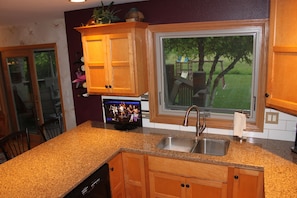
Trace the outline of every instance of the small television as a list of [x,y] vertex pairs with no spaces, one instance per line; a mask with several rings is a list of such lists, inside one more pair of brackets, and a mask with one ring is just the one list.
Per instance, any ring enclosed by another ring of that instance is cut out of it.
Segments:
[[106,123],[109,123],[114,124],[115,128],[121,130],[126,130],[133,129],[138,127],[142,127],[141,105],[141,101],[133,100],[129,100],[107,99],[103,99],[104,110],[105,114],[105,119]]

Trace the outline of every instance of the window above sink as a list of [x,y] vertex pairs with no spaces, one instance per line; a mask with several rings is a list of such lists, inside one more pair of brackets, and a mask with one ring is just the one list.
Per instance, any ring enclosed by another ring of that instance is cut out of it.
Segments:
[[[267,20],[244,20],[242,21],[227,21],[153,25],[149,26],[149,54],[148,54],[150,70],[149,80],[149,84],[151,122],[174,124],[179,124],[186,109],[193,104],[198,105],[202,112],[207,118],[208,127],[215,128],[232,129],[233,125],[233,112],[240,111],[249,114],[247,126],[247,131],[263,131],[265,102],[266,51],[267,25]],[[227,39],[231,42],[221,46],[221,50],[215,43],[225,42]],[[242,75],[242,68],[247,68],[248,75]],[[232,81],[227,81],[231,75],[236,79]],[[229,90],[233,91],[234,95],[224,93]],[[242,50],[249,50],[241,54],[237,52]],[[195,49],[189,49],[191,42]],[[195,125],[194,118],[189,125]],[[238,42],[237,48],[234,47],[234,42]],[[231,50],[227,47],[234,48],[233,55]],[[197,49],[200,47],[205,47],[205,50]],[[238,86],[240,90],[235,89],[233,86]],[[246,80],[240,81],[246,77],[249,77]],[[244,61],[247,66],[242,66]],[[243,81],[248,83],[244,85]]]

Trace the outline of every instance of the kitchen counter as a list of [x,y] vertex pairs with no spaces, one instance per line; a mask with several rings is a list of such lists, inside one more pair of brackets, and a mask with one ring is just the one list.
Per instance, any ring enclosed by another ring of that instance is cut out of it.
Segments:
[[[234,166],[239,167],[250,168],[258,170],[264,170],[264,186],[266,198],[292,197],[296,198],[297,192],[297,154],[290,152],[290,148],[294,142],[254,139],[249,139],[241,143],[233,140],[233,137],[227,136],[222,136],[231,140],[229,149],[227,155],[223,156],[213,156],[198,154],[169,151],[157,149],[156,145],[165,135],[170,135],[190,137],[194,137],[194,133],[147,128],[138,128],[130,132],[113,130],[103,124],[93,123],[89,121],[80,125],[74,129],[66,132],[59,136],[36,147],[19,156],[0,165],[0,197],[62,197],[90,175],[101,166],[110,160],[120,151],[126,151],[194,161]],[[219,137],[223,137],[218,135],[204,134],[204,136]]]

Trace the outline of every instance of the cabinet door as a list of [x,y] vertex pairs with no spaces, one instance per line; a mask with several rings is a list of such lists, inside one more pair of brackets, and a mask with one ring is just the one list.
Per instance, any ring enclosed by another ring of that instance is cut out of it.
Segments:
[[235,168],[234,170],[233,185],[233,198],[252,198],[250,197],[257,198],[263,198],[264,184],[264,176],[263,172],[259,171]]
[[125,190],[123,173],[122,154],[120,153],[109,162],[109,168],[110,180],[110,184],[112,196],[114,198],[125,198]]
[[186,179],[186,183],[185,183],[187,198],[196,198],[200,197],[202,198],[206,197],[217,198],[227,198],[227,183],[218,181],[214,181],[197,179],[192,178],[190,179]]
[[185,196],[185,181],[184,177],[176,176],[168,174],[161,173],[149,171],[150,194],[150,198],[184,198]]
[[129,198],[143,198],[147,197],[146,194],[146,185],[145,164],[145,159],[144,155],[123,152],[122,155],[123,160],[124,176],[125,183],[126,197]]
[[131,32],[126,34],[116,34],[108,35],[108,51],[109,77],[109,83],[111,86],[111,93],[135,93],[134,78],[133,56],[133,52],[134,54],[131,38]]
[[84,52],[86,71],[86,81],[89,94],[98,94],[120,96],[140,96],[148,91],[148,80],[146,44],[147,39],[146,34],[146,29],[148,24],[139,22],[132,22],[128,23],[124,22],[115,24],[101,26],[79,27],[75,29],[81,33]]
[[170,174],[155,172],[150,171],[149,175],[150,189],[150,197],[153,198],[197,198],[201,197],[202,198],[206,197],[217,198],[227,198],[227,183],[217,181],[213,181],[205,180],[194,178],[187,178]]
[[84,56],[85,67],[87,87],[89,93],[106,93],[110,90],[105,87],[109,86],[108,79],[108,74],[106,54],[106,36],[98,35],[94,36],[84,36],[82,37]]
[[266,105],[291,114],[297,115],[297,103],[296,90],[297,84],[295,72],[297,71],[297,33],[297,14],[296,10],[297,4],[297,0],[271,0],[270,25],[270,29],[268,61],[267,96]]

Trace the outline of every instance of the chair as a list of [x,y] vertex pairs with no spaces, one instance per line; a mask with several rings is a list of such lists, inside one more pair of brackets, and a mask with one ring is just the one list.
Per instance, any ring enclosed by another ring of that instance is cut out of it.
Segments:
[[40,131],[45,141],[47,141],[61,134],[62,132],[62,128],[61,123],[59,118],[53,118],[49,120],[44,122],[40,127]]
[[29,134],[27,129],[23,130],[22,130],[11,133],[5,136],[1,139],[0,140],[0,148],[2,151],[7,161],[27,151],[28,150],[30,150],[30,141]]

